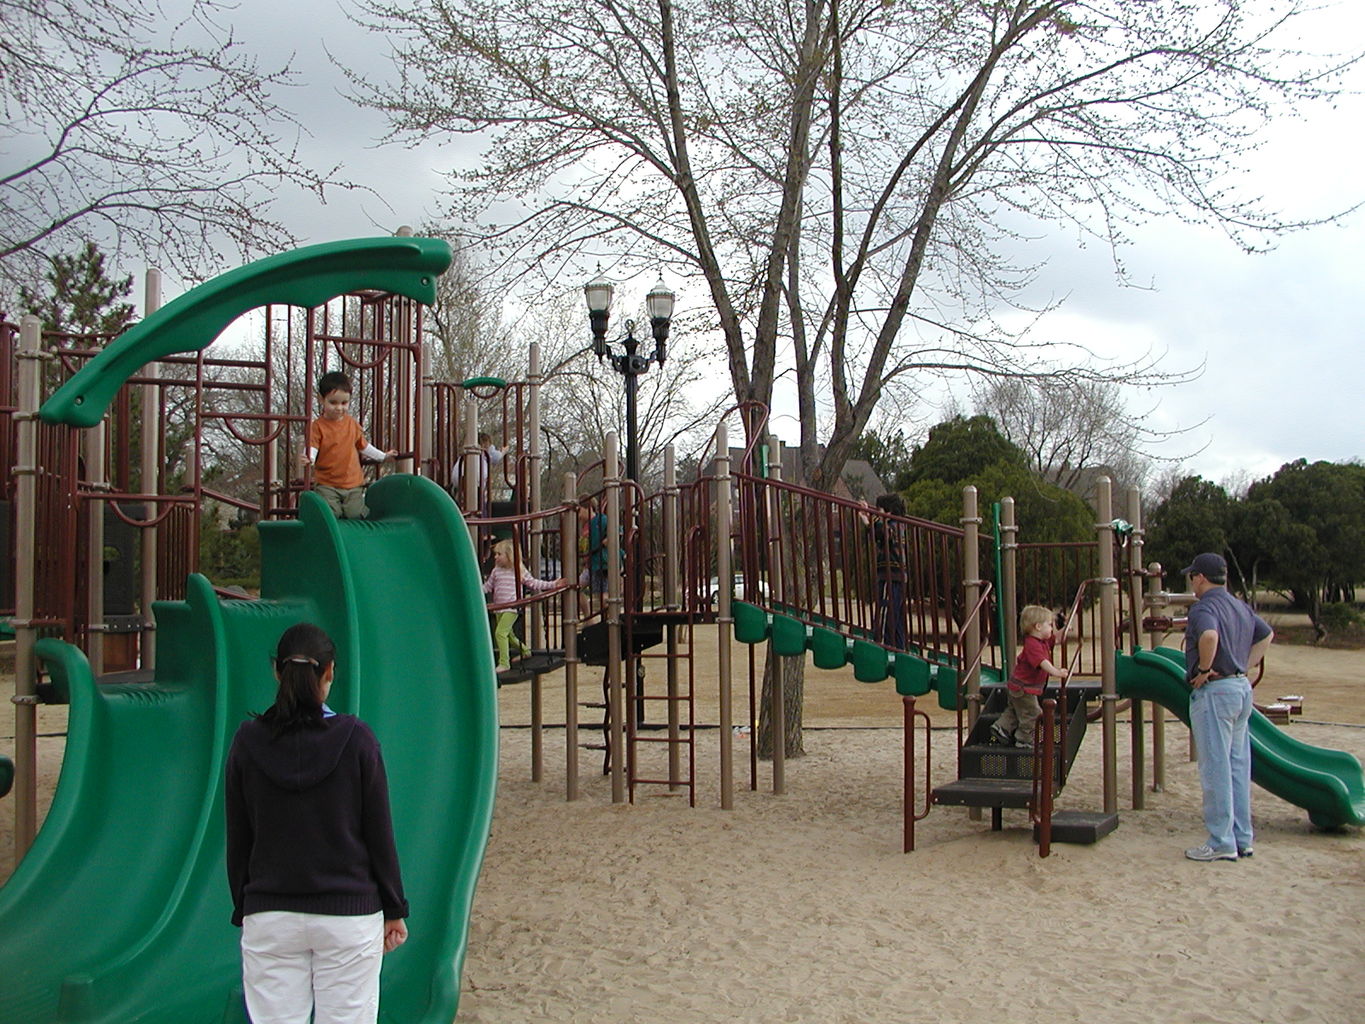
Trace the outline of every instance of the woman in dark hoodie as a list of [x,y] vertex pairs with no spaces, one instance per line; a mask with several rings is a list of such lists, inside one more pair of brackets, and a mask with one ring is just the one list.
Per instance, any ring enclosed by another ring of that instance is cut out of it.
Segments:
[[243,979],[248,1012],[254,1024],[305,1024],[313,1012],[315,1024],[369,1024],[377,1019],[381,956],[405,942],[407,910],[392,829],[386,776],[378,742],[367,725],[353,716],[334,713],[326,704],[335,668],[335,647],[323,629],[305,623],[289,628],[280,639],[274,661],[278,687],[274,705],[241,725],[229,752],[226,771],[227,869],[233,902],[233,923],[242,927]]

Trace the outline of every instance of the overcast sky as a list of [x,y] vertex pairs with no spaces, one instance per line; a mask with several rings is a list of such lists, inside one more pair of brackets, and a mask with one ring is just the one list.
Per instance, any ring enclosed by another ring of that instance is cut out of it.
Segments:
[[[1361,328],[1365,286],[1365,214],[1364,210],[1339,223],[1287,237],[1269,254],[1246,255],[1222,235],[1164,219],[1138,232],[1123,257],[1136,288],[1117,285],[1107,252],[1097,244],[1081,250],[1070,237],[1044,240],[1051,258],[1026,299],[1034,302],[1065,296],[1064,306],[1034,328],[1036,335],[1075,341],[1119,359],[1158,352],[1172,371],[1206,365],[1199,381],[1133,399],[1156,429],[1172,429],[1207,422],[1167,447],[1165,455],[1193,454],[1187,468],[1215,480],[1263,476],[1295,458],[1342,460],[1365,457],[1361,423],[1365,407],[1365,329]],[[470,151],[430,145],[408,152],[374,145],[384,126],[379,115],[353,107],[326,52],[374,75],[389,74],[384,41],[348,23],[337,0],[241,0],[232,21],[239,39],[268,60],[283,60],[291,51],[303,85],[283,98],[312,132],[302,149],[319,163],[341,161],[348,176],[377,190],[393,209],[369,194],[337,195],[325,207],[304,197],[288,197],[277,212],[306,243],[389,232],[399,224],[417,224],[440,213],[441,170],[470,159]],[[1294,215],[1311,216],[1347,207],[1365,198],[1362,96],[1350,96],[1332,110],[1312,110],[1301,120],[1279,125],[1247,177],[1247,185]],[[1365,48],[1365,6],[1351,0],[1323,16],[1317,48]],[[795,440],[795,424],[785,416],[775,421],[779,432]],[[1365,92],[1365,71],[1357,69],[1351,86]]]

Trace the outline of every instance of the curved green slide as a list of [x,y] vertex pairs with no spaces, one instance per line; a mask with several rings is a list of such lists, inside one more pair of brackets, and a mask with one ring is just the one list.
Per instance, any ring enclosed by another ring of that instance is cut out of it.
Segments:
[[337,673],[329,704],[369,721],[382,742],[389,775],[396,835],[412,912],[409,942],[384,959],[381,1020],[446,1024],[455,1017],[471,904],[489,829],[496,781],[498,731],[495,678],[480,576],[467,530],[450,496],[426,478],[394,474],[376,483],[367,494],[372,519],[337,521],[313,493],[302,495],[299,520],[260,524],[263,553],[262,601],[218,601],[205,578],[192,575],[186,600],[156,605],[159,639],[156,678],[149,684],[96,687],[82,652],[58,641],[41,641],[40,658],[71,687],[68,751],[51,809],[36,842],[0,895],[0,1022],[142,1022],[185,1024],[243,1021],[237,929],[232,926],[224,863],[223,772],[227,746],[247,712],[268,706],[275,687],[268,659],[282,630],[303,619],[321,624],[339,645]]
[[[1272,793],[1307,810],[1312,824],[1324,829],[1352,825],[1365,825],[1365,778],[1360,761],[1350,753],[1309,745],[1287,734],[1259,712],[1253,711],[1250,727],[1254,781]],[[1184,654],[1168,647],[1154,651],[1139,650],[1117,658],[1117,685],[1120,696],[1157,702],[1189,724],[1190,687],[1185,680]]]
[[39,414],[44,421],[88,428],[97,424],[124,382],[147,364],[168,355],[203,350],[239,315],[270,302],[315,307],[335,296],[354,290],[383,290],[429,304],[435,301],[436,279],[449,267],[453,255],[447,242],[430,238],[379,237],[346,240],[310,246],[268,257],[213,278],[173,300],[118,337],[44,402]]

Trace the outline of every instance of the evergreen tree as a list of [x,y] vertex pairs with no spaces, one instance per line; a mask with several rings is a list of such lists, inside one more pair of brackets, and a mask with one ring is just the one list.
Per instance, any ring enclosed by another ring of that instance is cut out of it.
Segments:
[[41,318],[44,330],[77,334],[117,334],[127,327],[134,314],[133,305],[121,301],[132,292],[132,275],[119,279],[110,278],[106,270],[104,255],[94,243],[88,241],[77,254],[55,256],[45,277],[51,289],[46,292],[20,287],[20,297],[24,312]]

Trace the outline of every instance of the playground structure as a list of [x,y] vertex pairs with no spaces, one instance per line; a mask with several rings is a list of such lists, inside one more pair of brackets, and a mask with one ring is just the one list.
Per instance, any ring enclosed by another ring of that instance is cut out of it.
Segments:
[[[565,798],[580,797],[580,701],[586,665],[603,669],[603,730],[613,801],[632,800],[638,787],[661,784],[697,800],[693,658],[698,626],[715,623],[719,646],[720,806],[734,806],[734,722],[753,722],[759,685],[751,659],[747,714],[736,716],[731,641],[770,645],[774,657],[805,657],[869,683],[891,678],[906,707],[905,849],[932,803],[990,807],[1029,807],[1044,855],[1053,836],[1052,800],[1091,717],[1101,724],[1104,819],[1117,814],[1118,702],[1130,698],[1133,807],[1146,801],[1146,700],[1180,705],[1141,654],[1119,657],[1120,622],[1131,646],[1159,647],[1161,635],[1141,628],[1172,601],[1141,557],[1140,505],[1130,491],[1126,522],[1113,518],[1107,481],[1101,482],[1093,544],[1021,545],[1008,498],[987,531],[969,487],[957,527],[901,518],[782,480],[782,445],[765,434],[762,409],[739,408],[747,447],[732,452],[724,422],[698,479],[680,482],[667,452],[662,492],[649,496],[622,474],[614,437],[598,462],[565,476],[561,501],[543,503],[537,357],[526,382],[428,380],[421,345],[421,305],[449,253],[430,239],[369,239],[302,250],[243,268],[181,298],[116,340],[42,338],[35,322],[1,330],[0,437],[12,468],[13,606],[16,651],[16,831],[27,847],[34,825],[32,747],[41,699],[72,701],[71,734],[91,740],[69,759],[44,831],[0,896],[0,924],[18,935],[62,886],[73,908],[44,925],[43,948],[73,949],[73,960],[37,965],[26,943],[2,969],[19,984],[3,1020],[93,1020],[123,999],[147,998],[147,964],[169,962],[212,935],[206,982],[152,1020],[221,1019],[232,1000],[218,799],[222,755],[233,724],[265,702],[254,667],[287,624],[311,616],[345,640],[345,707],[370,720],[386,745],[396,792],[422,793],[422,806],[395,807],[400,849],[434,866],[408,885],[450,915],[385,971],[385,997],[413,1007],[426,997],[422,979],[436,978],[424,1020],[454,1013],[467,916],[485,838],[496,765],[495,692],[479,561],[493,537],[512,535],[537,575],[579,576],[577,500],[590,494],[606,515],[607,595],[583,610],[573,589],[518,598],[533,651],[514,674],[531,682],[533,779],[543,778],[541,675],[561,667],[565,675]],[[293,468],[311,416],[313,381],[339,365],[354,375],[356,412],[376,445],[400,450],[399,472],[371,488],[372,520],[336,522],[306,491],[311,481]],[[1060,688],[1033,750],[976,751],[998,701],[1000,671],[1013,657],[1017,594],[1071,607],[1064,657],[1077,674],[1099,682]],[[1355,758],[1269,742],[1257,762],[1320,826],[1365,822],[1365,801]],[[261,599],[219,594],[195,570],[206,510],[217,505],[258,520],[263,544]],[[931,693],[959,715],[957,783],[934,787],[915,700]],[[205,446],[228,438],[256,456],[258,501],[235,498],[205,473]],[[870,538],[878,523],[903,539],[905,600],[890,631]],[[209,356],[207,346],[236,315],[266,306],[264,354],[257,360]],[[119,928],[85,935],[81,899],[112,888]],[[175,823],[156,836],[124,834],[119,817],[158,800]],[[112,608],[106,570],[111,547],[135,564],[133,594]],[[781,684],[772,687],[773,791],[785,788]],[[480,425],[509,441],[507,459],[481,470]],[[122,888],[106,875],[133,861],[154,866],[141,887]],[[1163,716],[1152,716],[1152,786],[1163,785]],[[1102,822],[1061,823],[1097,839]],[[749,787],[758,788],[758,761],[751,733]],[[220,391],[246,397],[246,408],[214,402]],[[463,519],[441,488],[456,479]],[[66,383],[42,404],[43,376]],[[432,753],[456,747],[453,763],[431,763]]]

